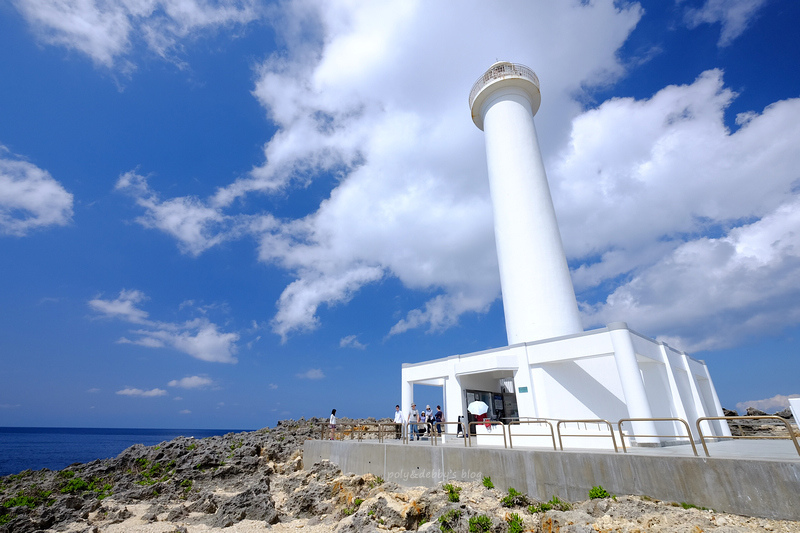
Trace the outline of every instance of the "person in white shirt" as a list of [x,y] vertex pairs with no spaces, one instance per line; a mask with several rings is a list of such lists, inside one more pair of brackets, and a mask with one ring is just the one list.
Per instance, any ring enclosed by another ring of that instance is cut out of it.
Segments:
[[336,409],[333,409],[331,413],[329,421],[330,429],[330,440],[334,440],[334,436],[336,428]]
[[396,439],[400,439],[402,434],[403,416],[399,405],[396,405],[396,410],[394,414],[394,419],[396,434]]

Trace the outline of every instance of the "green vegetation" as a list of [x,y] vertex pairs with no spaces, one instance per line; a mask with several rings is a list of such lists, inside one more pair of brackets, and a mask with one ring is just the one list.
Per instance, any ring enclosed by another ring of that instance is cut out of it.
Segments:
[[606,491],[603,487],[598,485],[599,486],[593,486],[589,493],[589,498],[592,499],[608,498],[612,495]]
[[675,503],[670,504],[675,507],[681,506],[684,509],[686,509],[710,510],[708,508],[699,506],[685,502]]
[[453,485],[448,483],[448,484],[443,485],[443,489],[448,495],[448,500],[451,502],[459,502],[460,500],[459,492],[461,492],[462,488]]
[[439,517],[438,521],[440,525],[439,527],[441,532],[445,533],[449,533],[453,531],[456,524],[461,516],[461,511],[456,509],[451,509]]
[[528,507],[528,512],[532,514],[541,513],[550,510],[566,511],[571,509],[571,505],[568,503],[561,500],[556,496],[554,495],[550,501],[537,504],[533,504]]
[[40,505],[51,505],[55,500],[49,498],[53,491],[45,491],[35,485],[31,486],[18,492],[16,496],[9,499],[3,502],[3,507],[8,508],[23,506],[28,507],[32,509]]
[[75,477],[75,473],[71,471],[63,471],[59,473],[59,477],[67,479],[67,482],[60,487],[60,492],[65,494],[78,493],[88,491],[97,493],[98,499],[103,499],[111,495],[112,484],[108,483],[103,483],[104,480],[98,477],[94,477],[89,482],[79,477]]
[[185,479],[178,485],[184,489],[181,498],[185,500],[187,496],[192,489],[193,485],[193,481],[190,479]]
[[[352,515],[359,507],[365,500],[357,497],[353,502],[353,506],[342,509],[342,513],[346,516]],[[367,514],[371,515],[372,511]]]
[[484,476],[482,482],[483,486],[489,489],[493,489],[494,485],[490,477],[488,476]]
[[188,444],[187,449],[189,451],[191,451],[197,448],[197,443],[193,443],[189,445]]
[[143,486],[154,485],[155,483],[167,481],[174,472],[176,464],[174,460],[165,465],[158,462],[151,462],[144,458],[136,459],[134,468],[127,473],[143,477],[135,483]]
[[7,476],[7,479],[11,481],[17,481],[23,479],[32,475],[34,473],[29,469],[24,471],[23,471],[18,474],[15,474]]
[[0,515],[0,525],[3,525],[11,521],[11,515],[7,514],[2,514],[4,515]]
[[83,479],[79,477],[73,477],[65,484],[61,487],[60,492],[63,493],[69,493],[82,492],[88,489],[89,483]]
[[479,515],[469,519],[469,533],[487,533],[492,531],[492,521],[490,517],[486,515]]
[[516,513],[512,513],[508,518],[508,533],[522,533],[524,530],[523,521],[521,517]]
[[521,493],[512,487],[507,490],[509,494],[501,499],[501,505],[504,507],[515,507],[528,505],[530,502],[527,495]]

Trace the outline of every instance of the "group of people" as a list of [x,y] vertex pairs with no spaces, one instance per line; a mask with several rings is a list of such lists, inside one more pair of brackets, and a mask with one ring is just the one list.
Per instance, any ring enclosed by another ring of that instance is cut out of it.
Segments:
[[[394,420],[396,431],[396,439],[402,438],[402,427],[407,420],[409,427],[409,438],[413,441],[415,436],[419,439],[427,430],[429,424],[432,429],[434,424],[438,435],[441,436],[442,432],[441,428],[444,417],[441,406],[437,405],[437,409],[434,414],[429,404],[424,411],[418,411],[415,403],[412,403],[410,412],[407,418],[404,417],[399,405],[396,405],[396,409],[394,415]],[[335,436],[337,420],[336,415],[336,409],[333,409],[329,418],[330,440],[334,440]]]
[[394,420],[396,431],[396,439],[400,439],[402,435],[402,425],[407,422],[409,426],[409,439],[413,441],[415,436],[419,439],[423,433],[427,430],[429,424],[432,429],[435,423],[437,434],[441,436],[441,428],[444,417],[441,406],[437,405],[437,411],[434,413],[428,404],[425,410],[419,411],[417,409],[416,404],[412,403],[410,412],[407,418],[404,417],[399,405],[396,405],[396,409],[394,415]]

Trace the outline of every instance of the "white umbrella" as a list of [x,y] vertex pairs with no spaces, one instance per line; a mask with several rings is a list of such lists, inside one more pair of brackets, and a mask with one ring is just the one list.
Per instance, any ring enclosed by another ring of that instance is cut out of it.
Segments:
[[471,414],[476,415],[482,415],[487,413],[489,406],[485,402],[481,401],[474,401],[469,404],[467,409]]

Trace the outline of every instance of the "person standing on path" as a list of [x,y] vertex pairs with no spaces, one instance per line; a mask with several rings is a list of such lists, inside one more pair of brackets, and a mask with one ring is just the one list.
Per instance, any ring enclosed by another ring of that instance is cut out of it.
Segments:
[[440,437],[442,433],[441,428],[441,422],[443,422],[444,418],[442,410],[440,405],[437,405],[437,410],[434,416],[436,423],[436,427],[437,433]]
[[330,433],[330,440],[334,440],[335,433],[337,420],[336,417],[336,409],[333,409],[331,413],[329,421]]
[[412,403],[411,407],[411,411],[408,418],[409,426],[409,440],[413,441],[418,429],[417,424],[419,421],[419,413],[416,408],[416,404]]
[[402,434],[403,416],[399,405],[396,405],[396,410],[394,414],[394,419],[396,434],[396,439],[400,439]]

